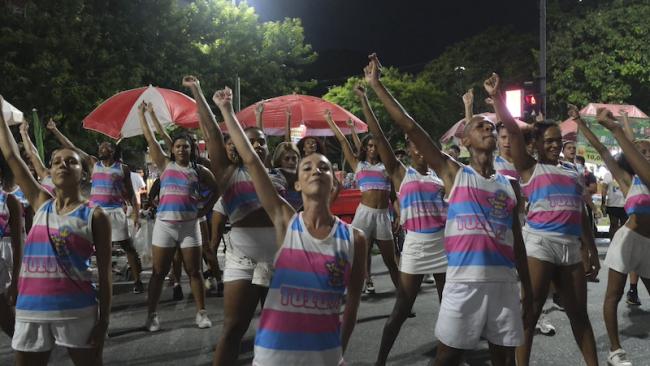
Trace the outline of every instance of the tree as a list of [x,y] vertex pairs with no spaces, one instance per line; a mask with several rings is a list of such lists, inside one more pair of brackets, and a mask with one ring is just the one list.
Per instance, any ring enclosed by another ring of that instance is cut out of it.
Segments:
[[554,13],[554,29],[549,32],[548,62],[549,78],[549,106],[552,112],[560,116],[565,112],[567,102],[583,106],[590,102],[634,104],[646,112],[650,107],[650,103],[646,97],[650,91],[650,46],[647,42],[647,38],[650,33],[650,24],[647,20],[650,16],[650,5],[642,1],[610,1],[606,6],[590,8],[583,17],[578,18],[566,13]]
[[[41,116],[47,118],[51,116],[61,121],[60,127],[79,147],[93,152],[103,136],[80,131],[81,120],[105,99],[120,91],[150,84],[179,90],[182,76],[189,73],[198,74],[202,79],[206,93],[225,85],[233,86],[236,74],[242,78],[242,98],[244,103],[300,89],[311,84],[295,82],[301,65],[312,62],[316,56],[305,42],[300,20],[289,19],[279,22],[261,23],[253,9],[243,2],[234,7],[228,0],[199,0],[191,2],[181,2],[174,0],[102,0],[96,1],[67,0],[26,2],[22,13],[14,13],[9,1],[0,3],[0,77],[0,93],[25,112],[36,106]],[[142,151],[141,139],[127,139],[126,145],[139,145],[137,149],[123,149]]]
[[[459,98],[454,106],[444,103],[445,96],[436,86],[422,78],[417,78],[410,74],[401,72],[395,68],[387,67],[383,69],[382,81],[410,114],[419,123],[436,139],[444,133],[450,126],[450,122],[445,116],[451,114],[456,107],[462,110],[462,104]],[[358,77],[350,77],[344,85],[331,88],[323,98],[341,106],[363,119],[363,115],[358,98],[353,91],[353,87],[362,80]],[[376,98],[372,98],[372,91],[368,90],[370,103],[388,139],[394,144],[403,141],[404,133],[392,123],[387,112]]]

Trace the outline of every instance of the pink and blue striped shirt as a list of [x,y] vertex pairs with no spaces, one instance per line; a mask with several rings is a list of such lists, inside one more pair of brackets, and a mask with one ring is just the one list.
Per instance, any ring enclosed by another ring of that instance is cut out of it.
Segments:
[[425,233],[426,234],[436,233],[444,229],[447,217],[447,205],[444,199],[444,184],[430,168],[426,175],[422,175],[415,169],[409,166],[402,181],[398,192],[400,207],[401,226],[409,232]]
[[[82,204],[69,213],[57,214],[53,199],[44,203],[36,212],[32,229],[26,239],[18,283],[18,296],[16,306],[16,319],[23,321],[47,321],[70,320],[93,316],[97,315],[97,296],[95,287],[92,283],[89,269],[90,259],[94,251],[92,228],[92,218],[94,209],[87,204]],[[49,239],[54,242],[55,251]]]
[[520,176],[513,164],[509,162],[501,156],[497,155],[494,160],[494,168],[496,172],[502,175],[509,176],[514,178],[518,181],[520,180]]
[[47,190],[50,194],[54,196],[55,194],[55,187],[53,183],[52,178],[51,176],[46,176],[46,177],[42,179],[40,183],[43,188]]
[[647,187],[636,174],[632,179],[632,183],[628,191],[626,198],[624,207],[625,211],[628,215],[650,215],[650,192]]
[[387,174],[383,163],[372,164],[366,161],[359,161],[355,173],[355,179],[361,192],[364,192],[370,190],[378,190],[391,191],[391,186],[390,179]]
[[563,164],[555,165],[537,163],[530,179],[522,185],[522,191],[528,199],[529,205],[525,230],[540,235],[549,235],[560,238],[567,238],[577,240],[581,234],[581,226],[583,201],[582,194],[583,188],[580,183],[577,170]]
[[100,160],[94,165],[91,181],[91,190],[89,199],[90,203],[93,207],[97,206],[110,209],[119,208],[123,207],[125,201],[124,199],[126,192],[124,181],[125,180],[123,166],[120,162],[115,162],[110,166],[105,166]]
[[175,162],[171,161],[167,165],[160,178],[160,198],[157,213],[157,218],[164,221],[177,222],[197,219],[198,207],[198,202],[200,198],[199,189],[199,179],[197,171],[193,166],[189,165],[185,167],[179,165]]
[[518,201],[509,179],[498,173],[488,179],[482,176],[469,166],[461,166],[455,178],[454,185],[448,197],[448,211],[444,242],[448,258],[447,281],[454,282],[517,282],[517,277],[515,268],[514,241],[512,229],[513,219],[518,218],[513,213]]
[[263,366],[288,365],[338,365],[342,360],[340,311],[346,288],[349,282],[354,255],[354,240],[352,228],[337,218],[328,236],[323,239],[317,239],[311,236],[304,224],[301,213],[296,213],[289,223],[283,244],[276,257],[274,274],[256,334],[253,365]]
[[[233,224],[243,219],[252,212],[257,210],[262,207],[256,192],[250,175],[247,169],[242,166],[236,167],[228,183],[228,187],[222,195],[221,199],[223,206],[231,224]],[[269,175],[275,188],[280,195],[285,196],[287,183],[283,175],[276,170],[270,170]]]

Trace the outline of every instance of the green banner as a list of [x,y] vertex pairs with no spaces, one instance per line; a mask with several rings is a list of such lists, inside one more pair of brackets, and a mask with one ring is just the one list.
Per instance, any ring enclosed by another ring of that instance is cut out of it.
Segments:
[[[619,145],[610,132],[596,121],[595,117],[583,117],[591,130],[596,136],[610,151],[615,148],[618,149]],[[604,163],[599,155],[596,151],[586,140],[582,133],[578,133],[577,150],[577,154],[584,156],[587,162],[599,165],[603,165]],[[650,119],[629,118],[630,126],[633,131],[634,137],[638,139],[644,139],[650,137]]]
[[43,131],[43,127],[40,122],[36,108],[32,109],[32,114],[34,129],[34,134],[35,142],[38,152],[39,158],[40,156],[41,161],[45,161],[44,154]]

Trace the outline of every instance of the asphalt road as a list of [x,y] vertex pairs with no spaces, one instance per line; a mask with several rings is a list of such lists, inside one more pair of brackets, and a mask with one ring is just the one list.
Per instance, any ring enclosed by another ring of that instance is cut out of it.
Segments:
[[[201,330],[194,325],[195,308],[192,299],[178,302],[171,301],[171,288],[166,288],[163,293],[160,311],[162,330],[154,334],[146,333],[143,328],[146,314],[145,295],[122,294],[115,296],[109,334],[104,353],[105,365],[210,365],[213,348],[219,336],[223,322],[221,298],[209,298],[207,305],[213,324],[212,328]],[[346,357],[348,365],[372,365],[376,355],[383,327],[394,302],[392,286],[379,256],[375,256],[373,262],[377,294],[370,296],[364,295],[359,317]],[[389,358],[389,365],[429,365],[435,354],[435,339],[433,331],[439,307],[434,285],[425,284],[414,306],[417,317],[407,320]],[[650,298],[646,289],[640,289],[642,307],[629,307],[623,302],[618,309],[622,344],[636,366],[650,364]],[[551,306],[548,310],[548,318],[557,328],[557,334],[551,337],[539,335],[535,339],[532,358],[533,365],[579,365],[583,364],[572,335],[566,314]],[[600,275],[601,283],[589,283],[589,314],[595,333],[601,364],[606,364],[607,351],[609,346],[602,317],[602,304],[606,283],[606,268]],[[239,365],[249,365],[252,359],[252,346],[257,315],[243,341]],[[482,343],[477,349],[467,353],[466,358],[469,365],[489,365],[489,357],[486,343]],[[8,338],[0,334],[0,365],[13,365],[13,356]],[[58,348],[52,354],[51,365],[72,365],[64,349]],[[189,294],[189,287],[184,283],[185,294]]]

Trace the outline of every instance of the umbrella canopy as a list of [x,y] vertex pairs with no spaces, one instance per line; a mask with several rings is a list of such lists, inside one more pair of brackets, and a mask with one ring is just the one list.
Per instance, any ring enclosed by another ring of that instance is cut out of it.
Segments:
[[9,125],[13,125],[18,124],[23,122],[24,118],[23,113],[8,102],[3,99],[2,102],[2,107],[3,115],[5,122]]
[[[453,138],[459,139],[463,137],[463,133],[465,125],[465,119],[462,119],[456,123],[440,138],[440,142],[445,143],[449,142]],[[495,113],[482,113],[477,116],[483,116],[496,124],[497,118]],[[515,119],[520,128],[525,128],[529,126],[528,124],[518,119]]]
[[[626,111],[629,118],[646,119],[650,118],[646,114],[634,105],[614,104],[610,104],[590,103],[580,110],[580,115],[586,117],[595,117],[597,114],[597,109],[604,107],[611,111],[615,117],[622,117],[619,111]],[[559,124],[564,140],[576,140],[577,136],[577,130],[578,128],[576,122],[570,118]]]
[[196,104],[193,99],[182,93],[173,90],[150,86],[124,91],[119,93],[106,100],[87,116],[83,121],[84,128],[102,133],[114,139],[136,136],[143,133],[140,127],[137,107],[142,101],[151,102],[157,117],[163,126],[173,123],[186,128],[196,128],[198,124],[198,113]]
[[[351,130],[346,123],[349,118],[353,121],[356,133],[367,132],[367,125],[354,115],[340,106],[317,97],[294,94],[271,98],[260,102],[265,104],[262,116],[265,134],[280,136],[285,134],[286,128],[286,118],[285,111],[289,108],[292,114],[291,123],[291,128],[296,128],[304,125],[306,129],[305,136],[332,136],[333,134],[324,118],[324,113],[327,109],[331,110],[333,119],[344,134],[350,134]],[[257,103],[242,110],[237,114],[237,118],[244,127],[256,126],[256,120],[255,113]]]

